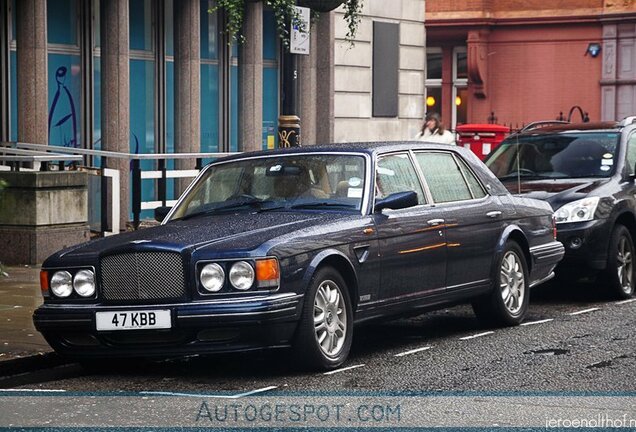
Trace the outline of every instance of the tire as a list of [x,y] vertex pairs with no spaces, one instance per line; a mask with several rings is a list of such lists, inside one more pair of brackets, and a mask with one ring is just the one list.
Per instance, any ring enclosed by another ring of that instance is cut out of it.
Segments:
[[608,253],[607,269],[604,273],[604,278],[607,283],[612,297],[620,299],[626,299],[631,298],[634,294],[635,281],[634,272],[634,244],[629,230],[624,225],[616,225],[611,235]]
[[323,370],[335,369],[344,363],[349,354],[351,346],[353,333],[353,316],[350,298],[346,283],[338,271],[330,267],[324,267],[317,270],[311,281],[305,297],[302,316],[297,329],[293,348],[299,367]]
[[519,245],[513,241],[508,241],[495,268],[492,280],[492,289],[490,294],[476,300],[472,304],[474,312],[481,321],[498,326],[512,326],[519,325],[526,316],[529,302],[529,282],[527,265],[524,253]]

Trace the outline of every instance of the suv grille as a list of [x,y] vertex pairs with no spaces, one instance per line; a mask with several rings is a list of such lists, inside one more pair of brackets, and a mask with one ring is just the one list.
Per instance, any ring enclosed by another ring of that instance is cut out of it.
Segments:
[[185,292],[185,280],[183,260],[180,254],[169,252],[139,252],[107,256],[101,259],[101,284],[103,298],[110,301],[133,300],[169,300],[182,298]]

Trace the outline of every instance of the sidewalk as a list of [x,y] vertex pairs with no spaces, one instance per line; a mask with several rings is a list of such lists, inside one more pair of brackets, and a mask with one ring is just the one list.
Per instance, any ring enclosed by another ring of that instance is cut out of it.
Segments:
[[4,269],[10,277],[0,277],[0,363],[8,361],[50,353],[53,351],[40,334],[35,330],[32,320],[33,310],[43,303],[39,285],[39,267],[35,266],[9,267]]

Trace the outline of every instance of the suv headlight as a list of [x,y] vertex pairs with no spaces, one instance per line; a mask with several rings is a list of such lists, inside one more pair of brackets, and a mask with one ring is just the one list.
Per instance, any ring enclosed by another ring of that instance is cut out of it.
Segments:
[[565,205],[560,208],[555,212],[556,222],[559,223],[567,223],[587,221],[592,220],[599,202],[599,197],[591,197],[572,202]]

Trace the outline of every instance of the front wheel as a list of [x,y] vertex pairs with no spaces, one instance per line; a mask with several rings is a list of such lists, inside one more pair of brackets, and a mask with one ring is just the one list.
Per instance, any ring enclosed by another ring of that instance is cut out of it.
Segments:
[[607,270],[605,272],[605,278],[609,286],[612,295],[617,298],[622,299],[627,299],[633,296],[635,284],[634,277],[634,244],[629,230],[624,225],[617,225],[614,229],[610,239]]
[[305,297],[303,312],[297,331],[294,346],[294,350],[302,365],[324,370],[338,368],[347,358],[351,347],[353,328],[353,317],[351,303],[346,283],[340,274],[334,269],[330,267],[324,267],[315,272]]
[[529,296],[528,271],[524,253],[519,245],[513,241],[509,241],[504,249],[493,276],[493,288],[490,294],[473,302],[472,306],[479,319],[490,324],[507,326],[518,325],[523,321],[528,310]]

